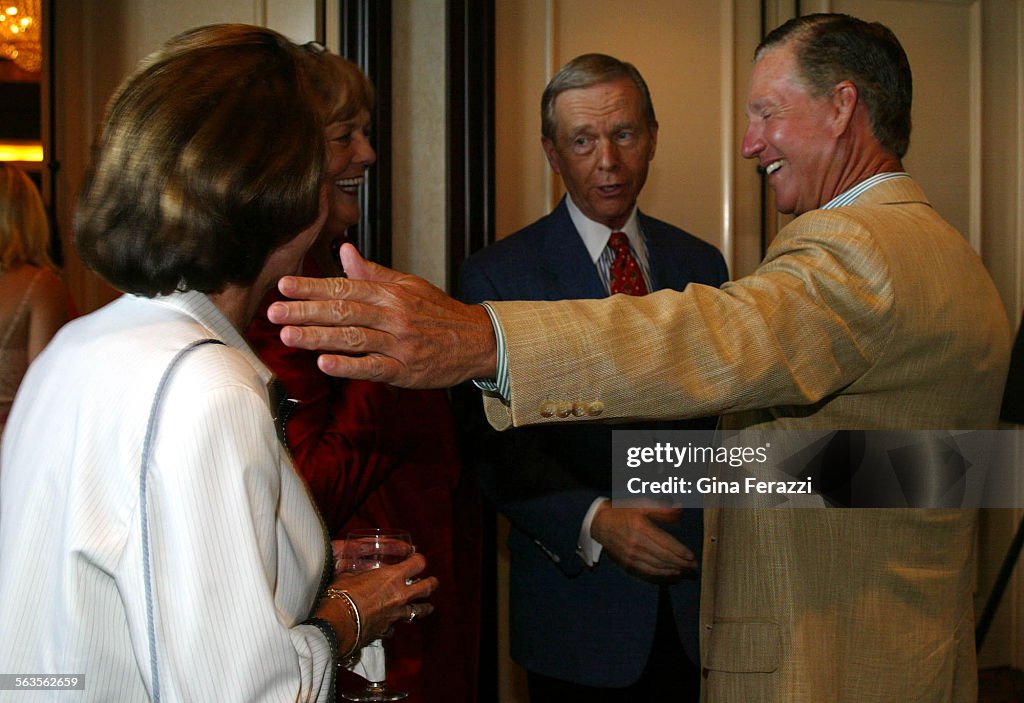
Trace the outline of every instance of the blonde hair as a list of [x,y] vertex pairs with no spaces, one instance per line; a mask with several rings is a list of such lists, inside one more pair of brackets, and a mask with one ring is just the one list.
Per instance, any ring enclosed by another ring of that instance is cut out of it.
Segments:
[[49,221],[41,197],[34,183],[21,169],[10,163],[0,162],[0,264],[4,269],[17,268],[25,264],[57,270],[48,253],[50,234]]

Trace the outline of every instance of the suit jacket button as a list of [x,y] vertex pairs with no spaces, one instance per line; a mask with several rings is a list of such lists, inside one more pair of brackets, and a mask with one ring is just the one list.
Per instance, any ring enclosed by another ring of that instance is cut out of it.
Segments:
[[558,417],[565,418],[571,415],[573,410],[573,404],[566,402],[557,404],[556,413]]
[[605,407],[603,401],[594,401],[589,403],[587,409],[587,414],[591,416],[597,416],[601,415]]
[[572,414],[576,417],[581,417],[587,414],[589,406],[589,404],[585,403],[580,403],[576,402],[578,403],[573,403],[572,410]]
[[546,401],[541,403],[539,410],[542,417],[549,418],[555,416],[555,403],[551,401]]

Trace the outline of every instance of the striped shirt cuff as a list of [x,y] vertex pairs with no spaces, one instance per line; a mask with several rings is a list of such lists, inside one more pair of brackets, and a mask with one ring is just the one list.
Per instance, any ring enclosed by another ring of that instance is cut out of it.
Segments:
[[495,312],[487,302],[480,303],[487,313],[492,323],[496,341],[496,377],[492,379],[474,379],[473,382],[476,387],[484,391],[498,394],[506,403],[510,397],[510,382],[508,371],[506,339],[499,321]]

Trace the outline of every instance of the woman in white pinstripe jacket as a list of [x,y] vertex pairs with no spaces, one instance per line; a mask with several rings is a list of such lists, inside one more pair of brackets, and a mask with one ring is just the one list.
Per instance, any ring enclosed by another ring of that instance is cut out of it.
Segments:
[[430,604],[419,602],[436,588],[435,578],[413,579],[426,565],[421,556],[367,574],[336,576],[323,524],[275,429],[271,374],[240,337],[266,291],[285,273],[295,273],[326,218],[325,131],[312,97],[320,51],[293,44],[273,31],[237,24],[194,29],[172,40],[122,85],[110,104],[76,211],[75,242],[82,260],[126,295],[66,327],[30,369],[9,418],[0,474],[0,673],[80,677],[85,699],[106,701],[177,700],[214,701],[331,700],[336,662],[400,618],[429,613]]

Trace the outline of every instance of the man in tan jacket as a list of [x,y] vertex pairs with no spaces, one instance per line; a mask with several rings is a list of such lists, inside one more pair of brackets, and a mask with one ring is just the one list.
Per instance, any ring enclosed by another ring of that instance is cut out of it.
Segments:
[[[271,309],[272,320],[290,325],[281,332],[288,344],[339,353],[321,356],[321,368],[329,373],[415,386],[452,385],[470,378],[494,379],[485,401],[491,422],[498,427],[617,418],[677,418],[721,414],[726,428],[787,429],[967,429],[995,427],[1011,339],[1006,315],[988,273],[962,236],[937,214],[901,165],[910,134],[911,74],[902,46],[887,28],[841,15],[813,15],[792,20],[768,35],[757,49],[748,100],[743,155],[759,162],[782,212],[800,216],[780,232],[755,273],[718,289],[692,284],[685,291],[591,301],[499,303],[468,309],[420,280],[366,264],[350,249],[342,257],[351,279],[320,282],[286,277],[280,285],[285,295],[308,299]],[[706,511],[702,614],[704,696],[711,701],[973,701],[976,696],[972,595],[976,514],[969,510],[736,509]]]

